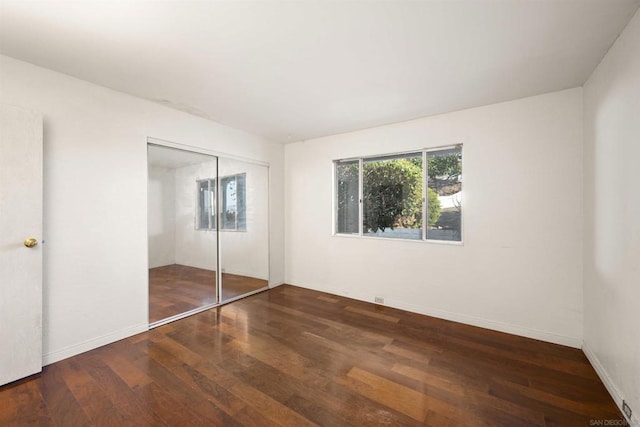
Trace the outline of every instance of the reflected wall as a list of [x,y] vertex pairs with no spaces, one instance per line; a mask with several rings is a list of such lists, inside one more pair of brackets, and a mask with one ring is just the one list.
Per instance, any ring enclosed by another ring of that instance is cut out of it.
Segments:
[[203,309],[268,287],[268,236],[268,167],[262,165],[150,144],[148,148],[148,231],[149,265],[149,319],[151,324],[170,318]]
[[269,274],[268,237],[268,170],[266,166],[233,159],[219,158],[219,178],[220,184],[218,197],[220,230],[220,262],[222,277],[222,300],[225,301],[267,286]]

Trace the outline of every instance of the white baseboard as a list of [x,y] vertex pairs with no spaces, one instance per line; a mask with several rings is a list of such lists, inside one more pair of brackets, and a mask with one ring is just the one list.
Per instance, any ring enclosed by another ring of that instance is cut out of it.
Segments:
[[286,283],[284,281],[280,281],[275,283],[270,283],[269,286],[270,289],[280,286]]
[[385,299],[385,305],[396,308],[430,316],[474,326],[529,338],[579,349],[582,347],[582,338],[576,337],[566,336],[530,328],[464,314],[437,309],[429,307],[423,307],[400,301]]
[[[582,345],[582,350],[593,367],[609,393],[620,410],[626,417],[622,408],[624,397],[611,378],[594,352],[590,348],[586,342]],[[640,426],[640,418],[636,415],[632,414],[632,418],[627,420],[631,426]]]
[[148,323],[144,323],[136,326],[130,327],[104,335],[76,344],[43,355],[43,366],[45,366],[59,361],[76,355],[120,340],[140,333],[148,331]]
[[[402,301],[385,298],[384,306],[395,308],[447,320],[497,331],[525,337],[579,349],[582,348],[582,339],[579,337],[566,336],[487,319],[467,315],[433,308],[420,306]],[[333,289],[320,289],[296,284],[295,286],[319,291],[367,302],[374,303],[374,297],[369,295],[359,295]]]

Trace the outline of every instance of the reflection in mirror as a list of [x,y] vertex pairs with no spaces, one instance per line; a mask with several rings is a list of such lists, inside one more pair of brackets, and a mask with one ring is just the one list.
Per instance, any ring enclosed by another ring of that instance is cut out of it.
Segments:
[[149,264],[149,320],[151,324],[186,312],[217,304],[216,272],[217,268],[217,241],[215,205],[216,195],[217,157],[154,145],[148,145],[148,242]]
[[218,165],[220,185],[218,197],[220,225],[220,263],[222,275],[222,301],[227,301],[248,293],[263,289],[268,286],[268,264],[269,260],[268,251],[268,168],[264,166],[220,157]]

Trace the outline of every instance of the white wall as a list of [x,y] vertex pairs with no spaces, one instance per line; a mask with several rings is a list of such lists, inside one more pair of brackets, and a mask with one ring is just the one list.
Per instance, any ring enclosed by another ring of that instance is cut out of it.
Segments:
[[149,268],[152,268],[175,264],[176,260],[176,218],[175,169],[153,166],[149,166],[148,203],[148,236]]
[[242,231],[221,230],[219,234],[214,230],[196,230],[194,224],[194,215],[197,209],[195,193],[196,181],[216,177],[216,163],[204,163],[175,169],[176,201],[175,207],[176,229],[174,246],[175,256],[175,263],[214,271],[217,271],[217,255],[216,239],[220,236],[222,252],[221,265],[223,272],[268,280],[269,276],[268,191],[268,170],[266,166],[225,158],[218,158],[219,177],[234,175],[242,173],[246,174],[246,230]]
[[0,100],[40,111],[44,114],[44,240],[44,363],[49,363],[147,329],[148,318],[147,296],[147,137],[153,137],[270,163],[270,283],[277,284],[283,282],[283,222],[281,214],[283,207],[283,148],[253,135],[159,105],[4,56],[0,56]]
[[[529,98],[345,134],[285,145],[285,214],[286,282],[293,284],[370,301],[376,296],[383,296],[387,305],[554,342],[580,347],[582,337],[582,88],[578,88]],[[332,236],[332,160],[336,159],[412,150],[463,142],[464,245],[458,245]]]
[[584,86],[585,195],[584,296],[584,349],[618,404],[625,398],[636,414],[634,421],[640,426],[640,360],[640,189],[640,169],[638,165],[640,157],[640,12],[637,13]]
[[[262,279],[268,279],[268,207],[269,203],[268,196],[268,170],[265,166],[243,162],[231,159],[220,158],[218,165],[220,177],[246,173],[246,231],[221,231],[220,236],[221,242],[221,267],[223,272]],[[282,210],[274,214],[282,217]]]
[[175,262],[178,264],[215,271],[217,270],[217,232],[213,230],[195,230],[195,214],[197,210],[196,180],[216,178],[216,160],[212,161],[183,167],[175,169],[176,203],[174,207],[176,220],[176,232],[174,244],[176,255]]

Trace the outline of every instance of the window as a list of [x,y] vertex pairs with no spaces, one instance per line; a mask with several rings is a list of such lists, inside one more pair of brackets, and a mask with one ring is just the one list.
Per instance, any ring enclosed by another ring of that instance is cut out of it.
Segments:
[[462,146],[407,153],[347,160],[335,161],[335,233],[384,238],[439,241],[462,241],[462,222],[461,218],[462,200]]
[[418,240],[422,239],[422,185],[423,180],[422,165],[422,153],[412,153],[403,155],[363,159],[363,234],[369,236],[414,239]]
[[[246,173],[234,175],[220,178],[221,187],[220,202],[221,207],[220,216],[221,230],[225,230],[246,231]],[[216,197],[216,179],[197,180],[197,192],[196,230],[216,230],[216,212],[217,208]]]
[[433,205],[433,209],[429,214],[429,224],[427,228],[427,240],[462,241],[462,156],[461,147],[427,152],[427,179],[429,196],[429,207],[432,199],[438,203]]
[[221,178],[222,197],[221,198],[222,202],[221,217],[222,230],[239,230],[246,231],[246,174],[240,174]]
[[216,230],[215,199],[215,179],[199,180],[197,183],[198,195],[196,217],[196,229],[201,230]]
[[336,195],[337,199],[336,220],[336,233],[359,234],[359,173],[359,161],[348,161],[346,162],[336,162]]

